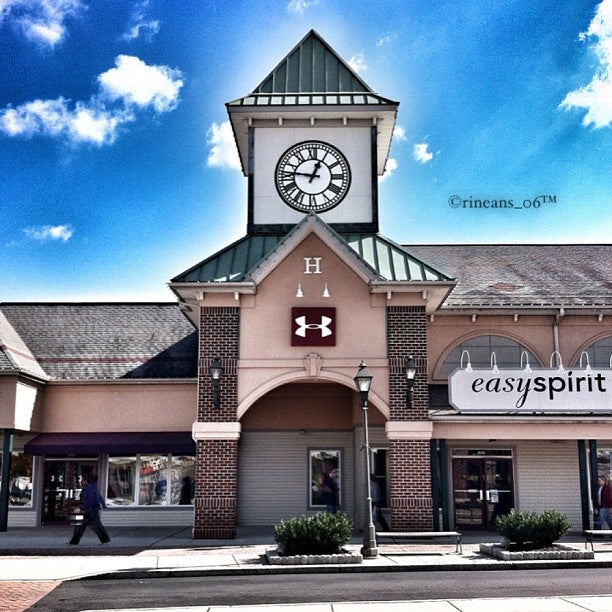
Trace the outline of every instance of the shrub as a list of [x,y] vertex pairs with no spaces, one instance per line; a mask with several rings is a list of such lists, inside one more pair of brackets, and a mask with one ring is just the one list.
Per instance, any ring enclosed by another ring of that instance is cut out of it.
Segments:
[[517,550],[528,550],[548,547],[570,530],[571,524],[565,515],[553,510],[546,510],[541,514],[512,510],[509,514],[496,518],[496,526],[500,534],[506,538],[510,543],[508,547]]
[[273,528],[275,540],[279,545],[279,553],[285,556],[317,554],[333,554],[341,552],[343,546],[351,540],[354,525],[345,513],[332,514],[322,512],[308,517],[297,517],[287,520],[283,520]]

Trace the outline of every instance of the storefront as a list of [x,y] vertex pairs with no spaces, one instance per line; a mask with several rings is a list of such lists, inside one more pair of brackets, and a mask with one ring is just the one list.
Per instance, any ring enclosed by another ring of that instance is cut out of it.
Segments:
[[[398,104],[373,92],[315,32],[310,32],[252,93],[226,105],[249,187],[247,235],[171,279],[177,304],[0,304],[0,426],[5,434],[4,457],[12,457],[2,482],[10,482],[9,525],[46,524],[64,520],[79,492],[80,476],[95,470],[109,500],[106,525],[193,525],[195,538],[233,537],[238,525],[271,525],[283,519],[324,510],[329,506],[328,476],[336,482],[335,502],[361,525],[365,519],[366,473],[363,408],[353,380],[362,359],[373,376],[367,406],[371,471],[385,503],[392,529],[493,529],[495,518],[513,508],[535,511],[553,508],[566,513],[576,531],[591,523],[591,487],[599,472],[611,475],[612,433],[612,298],[609,281],[612,256],[610,245],[492,245],[402,246],[378,233],[378,181],[388,157]],[[414,379],[407,377],[409,362],[417,368]]]

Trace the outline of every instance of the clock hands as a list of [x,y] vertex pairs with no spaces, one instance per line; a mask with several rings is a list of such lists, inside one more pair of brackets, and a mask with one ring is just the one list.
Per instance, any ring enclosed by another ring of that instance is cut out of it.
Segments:
[[310,176],[309,181],[310,184],[312,182],[313,178],[317,178],[320,176],[316,174],[319,169],[321,165],[321,161],[319,160],[318,159],[313,170],[313,172]]
[[316,178],[320,178],[320,174],[316,174],[320,168],[322,164],[320,160],[317,160],[312,172],[306,172],[294,171],[293,174],[295,176],[304,176],[309,177],[309,184]]
[[293,175],[307,176],[310,177],[310,183],[313,178],[319,178],[320,175],[314,173],[310,173],[300,172],[295,171],[294,173],[293,171]]

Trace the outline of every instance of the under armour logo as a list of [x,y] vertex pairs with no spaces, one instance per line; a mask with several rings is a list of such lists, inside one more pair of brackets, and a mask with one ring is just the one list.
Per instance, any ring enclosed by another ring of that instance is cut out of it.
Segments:
[[299,336],[306,337],[307,330],[314,329],[321,329],[321,337],[327,337],[333,333],[329,326],[332,322],[332,318],[324,316],[321,316],[321,323],[306,323],[306,316],[302,316],[294,319],[298,326],[294,333]]
[[328,307],[296,307],[292,309],[292,346],[335,346],[336,342],[336,309]]

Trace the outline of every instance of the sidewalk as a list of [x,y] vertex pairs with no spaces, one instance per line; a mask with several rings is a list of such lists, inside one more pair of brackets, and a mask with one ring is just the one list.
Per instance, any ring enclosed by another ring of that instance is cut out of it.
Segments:
[[[110,528],[111,543],[102,546],[89,529],[78,547],[67,545],[72,529],[67,526],[35,528],[11,528],[0,535],[0,591],[10,583],[58,582],[77,579],[112,578],[149,578],[175,576],[190,577],[213,575],[260,575],[274,573],[392,572],[509,569],[529,569],[551,567],[612,567],[612,540],[595,542],[595,559],[550,561],[500,561],[479,553],[479,543],[498,542],[497,534],[463,534],[463,554],[456,554],[454,544],[437,540],[420,543],[379,543],[379,557],[356,564],[294,565],[269,565],[265,552],[275,548],[272,528],[240,528],[235,540],[192,540],[190,528]],[[216,606],[199,608],[211,612],[274,609],[288,612],[299,608],[301,612],[394,611],[468,612],[496,608],[497,612],[516,610],[523,612],[553,610],[612,611],[611,596],[496,599],[488,607],[486,600],[464,600],[417,602],[330,603],[275,606]],[[577,534],[564,537],[560,543],[584,551],[584,538]],[[356,536],[347,548],[352,552],[360,552],[361,540]]]
[[[554,567],[612,567],[612,539],[595,542],[595,559],[548,561],[502,561],[479,553],[479,543],[498,541],[499,535],[490,533],[463,534],[463,554],[455,554],[455,544],[441,540],[395,544],[387,540],[378,543],[379,557],[355,564],[295,565],[269,565],[265,552],[275,550],[272,528],[240,528],[234,540],[193,540],[190,528],[110,528],[111,542],[101,546],[96,536],[89,529],[78,546],[67,545],[72,529],[67,526],[50,526],[37,528],[13,528],[0,534],[0,581],[67,580],[102,575],[109,577],[199,576],[210,574],[239,574],[246,575],[276,573],[365,572],[462,570],[508,569]],[[584,538],[578,534],[565,536],[559,543],[584,551]],[[362,540],[357,535],[346,548],[358,554]]]

